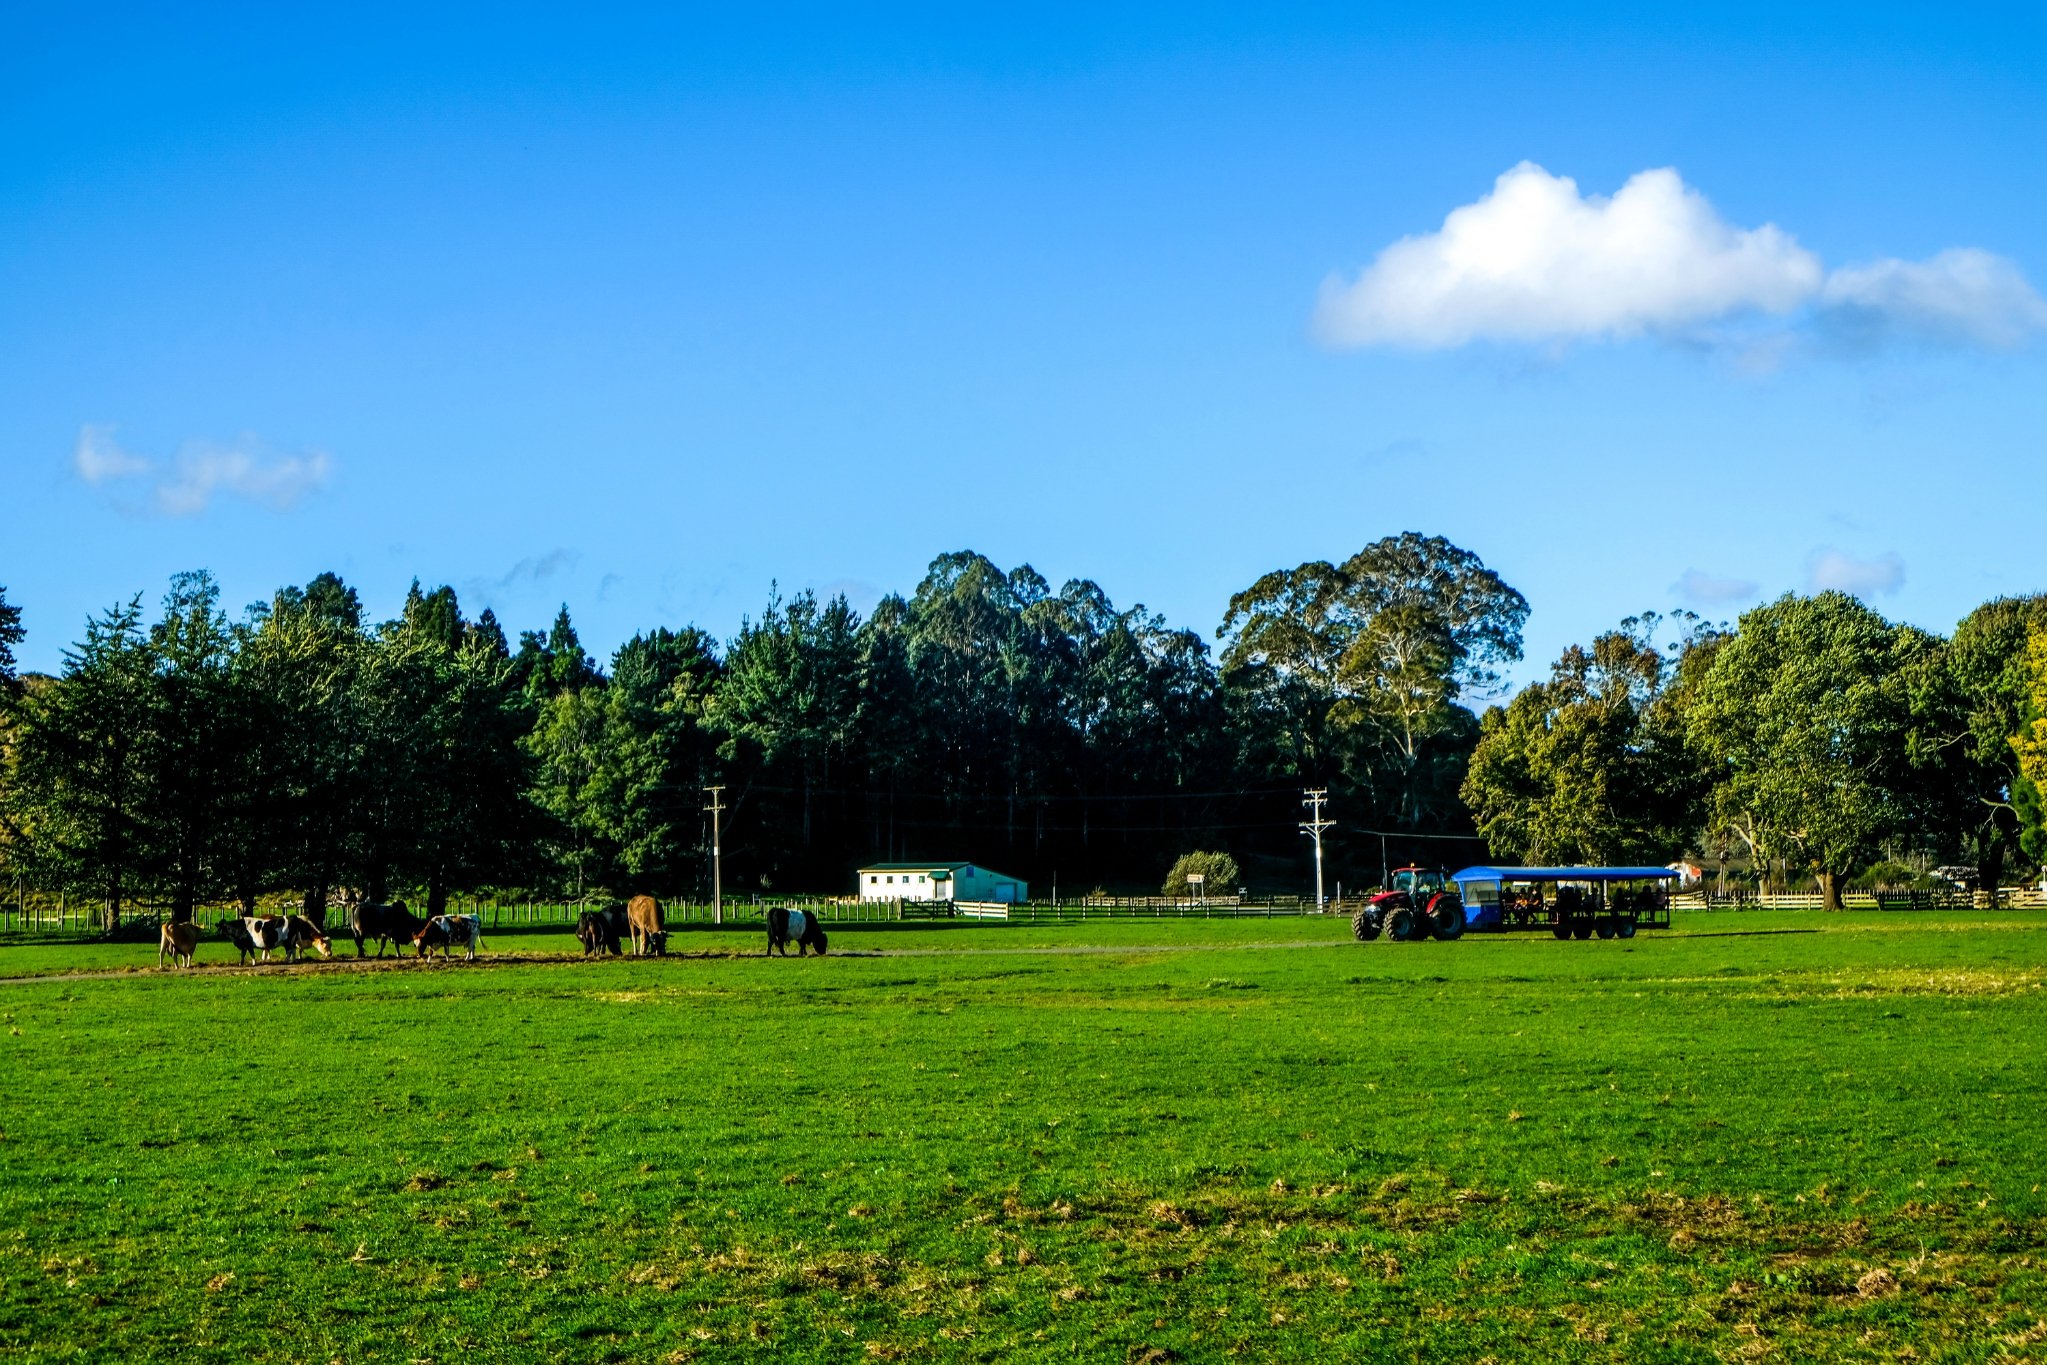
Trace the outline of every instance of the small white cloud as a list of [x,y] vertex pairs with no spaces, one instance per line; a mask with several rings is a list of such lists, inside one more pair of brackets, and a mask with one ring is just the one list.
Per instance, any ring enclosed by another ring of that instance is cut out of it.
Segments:
[[152,462],[121,449],[114,439],[112,426],[87,425],[82,428],[74,449],[74,468],[81,479],[92,486],[146,474],[153,468]]
[[74,469],[83,481],[93,486],[139,479],[149,484],[147,502],[139,507],[120,502],[125,510],[145,510],[169,517],[186,517],[204,512],[218,492],[226,492],[283,512],[326,482],[333,468],[330,455],[317,451],[295,454],[273,454],[255,437],[245,437],[232,446],[206,441],[188,441],[168,468],[149,458],[129,453],[115,442],[111,426],[83,426],[73,454]]
[[1491,194],[1451,212],[1438,232],[1403,239],[1386,248],[1354,282],[1325,281],[1315,317],[1316,334],[1331,345],[1442,348],[1480,340],[1530,341],[1629,336],[1676,329],[1749,311],[1780,315],[1799,308],[1822,283],[1820,261],[1774,225],[1742,230],[1724,222],[1704,197],[1668,168],[1639,172],[1611,198],[1581,196],[1576,182],[1524,161],[1498,178]]
[[1890,259],[1834,271],[1828,278],[1819,300],[1824,325],[1845,339],[1866,345],[1894,339],[2010,350],[2047,328],[2047,303],[2036,293],[2013,262],[1980,249],[1956,247],[1919,262]]
[[1812,591],[1838,591],[1864,597],[1879,594],[1893,594],[1903,586],[1906,567],[1901,556],[1894,550],[1865,561],[1831,548],[1822,548],[1814,553],[1809,565],[1809,584]]
[[216,493],[227,492],[281,512],[292,509],[307,494],[325,484],[332,470],[329,454],[320,451],[291,455],[265,455],[247,441],[234,447],[202,442],[191,443],[178,455],[173,472],[154,488],[155,507],[164,515],[177,517],[194,516],[206,510]]
[[1673,587],[1673,591],[1682,598],[1701,605],[1715,606],[1753,598],[1759,590],[1759,584],[1753,581],[1712,575],[1696,568],[1687,568]]
[[1890,258],[1828,272],[1818,257],[1773,223],[1746,229],[1725,222],[1705,197],[1668,167],[1637,172],[1611,198],[1581,194],[1576,182],[1524,161],[1498,178],[1490,194],[1450,212],[1437,232],[1407,237],[1386,247],[1354,280],[1326,279],[1312,319],[1315,335],[1329,346],[1440,349],[1487,341],[1549,344],[1652,336],[1733,356],[1737,369],[1767,373],[1817,337],[1838,349],[1867,350],[1895,342],[2009,349],[2047,330],[2047,306],[2011,260],[1977,248],[1951,248],[1921,262]]

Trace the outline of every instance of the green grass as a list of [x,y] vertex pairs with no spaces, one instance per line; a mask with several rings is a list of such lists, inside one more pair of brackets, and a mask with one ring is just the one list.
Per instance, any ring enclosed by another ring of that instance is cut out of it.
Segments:
[[[486,966],[150,971],[0,985],[0,1356],[19,1359],[562,1360],[1433,1359],[2047,1360],[2047,915],[1699,915],[1626,944],[1476,936],[1454,945],[1348,944],[1331,920],[1171,921],[1028,927],[834,927],[830,959],[762,961],[759,930],[685,930],[666,961],[545,961],[566,933],[499,931],[486,946],[520,959]],[[0,976],[148,966],[153,947],[60,944],[0,947]]]

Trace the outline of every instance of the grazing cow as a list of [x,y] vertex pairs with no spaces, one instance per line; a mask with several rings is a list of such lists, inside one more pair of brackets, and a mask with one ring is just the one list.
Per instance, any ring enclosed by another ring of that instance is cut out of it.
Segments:
[[593,953],[617,955],[621,953],[619,924],[624,918],[623,908],[615,910],[584,911],[579,918],[575,935],[582,944],[585,957]]
[[190,922],[168,923],[161,925],[159,961],[160,967],[168,954],[174,967],[180,966],[191,967],[195,965],[195,954],[199,933],[198,927]]
[[628,926],[635,956],[664,954],[667,936],[659,903],[652,896],[641,895],[631,898],[626,907]]
[[293,915],[287,918],[288,935],[285,944],[287,961],[296,961],[300,959],[306,947],[310,946],[323,958],[332,958],[329,938],[307,916]]
[[768,952],[786,956],[786,945],[793,940],[798,944],[800,958],[814,948],[820,957],[828,952],[828,940],[820,919],[814,912],[778,907],[767,910]]
[[356,943],[359,957],[366,956],[365,940],[378,941],[380,959],[388,942],[396,956],[402,956],[402,944],[414,939],[424,922],[411,914],[403,900],[389,904],[358,902],[350,905],[348,923],[350,935]]
[[430,958],[432,947],[440,946],[444,960],[451,956],[451,947],[458,944],[465,946],[465,960],[475,961],[481,942],[481,917],[475,914],[437,915],[426,921],[412,939],[419,957]]

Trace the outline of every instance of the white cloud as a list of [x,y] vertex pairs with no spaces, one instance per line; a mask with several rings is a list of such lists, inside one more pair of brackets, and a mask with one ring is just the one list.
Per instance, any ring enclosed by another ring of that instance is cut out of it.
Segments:
[[174,471],[152,490],[156,509],[167,516],[186,517],[205,511],[217,492],[225,491],[280,511],[290,510],[308,493],[325,484],[331,472],[331,458],[324,452],[264,457],[244,445],[230,447],[194,442],[179,454]]
[[74,449],[74,467],[79,477],[89,484],[95,485],[145,474],[153,467],[151,461],[122,450],[113,438],[113,427],[87,425],[82,428]]
[[1901,556],[1894,550],[1864,561],[1832,548],[1822,548],[1814,553],[1809,565],[1809,584],[1812,591],[1838,591],[1864,597],[1876,594],[1893,594],[1903,586],[1906,566]]
[[87,425],[81,431],[73,456],[74,469],[83,481],[94,486],[138,481],[148,486],[144,509],[163,516],[184,517],[205,512],[218,492],[226,492],[280,511],[291,509],[308,493],[325,484],[333,464],[328,453],[273,454],[257,438],[245,437],[232,446],[204,441],[187,442],[167,469],[152,459],[125,451],[114,440],[112,427]]
[[1712,575],[1696,568],[1687,568],[1673,587],[1677,595],[1689,601],[1702,605],[1715,606],[1753,598],[1759,592],[1759,584],[1753,581]]
[[2011,261],[1975,248],[1946,249],[1923,263],[1889,259],[1833,271],[1819,297],[1826,323],[1838,333],[1867,344],[1895,338],[2003,349],[2016,347],[2047,326],[2047,306]]
[[1574,181],[1525,161],[1499,177],[1490,195],[1450,212],[1439,232],[1403,239],[1386,248],[1354,282],[1326,281],[1314,321],[1319,335],[1333,345],[1439,348],[1480,340],[1534,341],[1561,338],[1623,337],[1678,328],[1743,312],[1785,313],[1800,307],[1820,285],[1823,271],[1817,258],[1772,224],[1747,231],[1730,226],[1670,168],[1635,174],[1612,198],[1583,197]]
[[1452,211],[1438,230],[1388,245],[1354,280],[1325,280],[1313,319],[1314,332],[1326,345],[1441,349],[1481,341],[1545,343],[1656,336],[1732,351],[1750,368],[1773,367],[1811,332],[1860,349],[1898,341],[2011,348],[2047,328],[2047,306],[2011,261],[1975,248],[1950,249],[1922,262],[1887,259],[1828,272],[1818,257],[1773,223],[1747,229],[1730,224],[1672,168],[1646,170],[1631,177],[1612,197],[1582,195],[1575,181],[1525,161],[1499,177],[1489,195]]

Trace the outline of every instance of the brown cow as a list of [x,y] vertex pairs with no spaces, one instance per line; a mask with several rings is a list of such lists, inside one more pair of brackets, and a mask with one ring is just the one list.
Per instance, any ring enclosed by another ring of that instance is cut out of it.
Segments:
[[160,967],[168,954],[174,967],[178,966],[191,967],[195,965],[196,944],[199,938],[199,927],[191,922],[175,923],[166,922],[161,926],[159,960]]
[[640,895],[632,898],[627,905],[628,925],[635,957],[651,954],[664,955],[667,936],[659,903],[652,896]]

